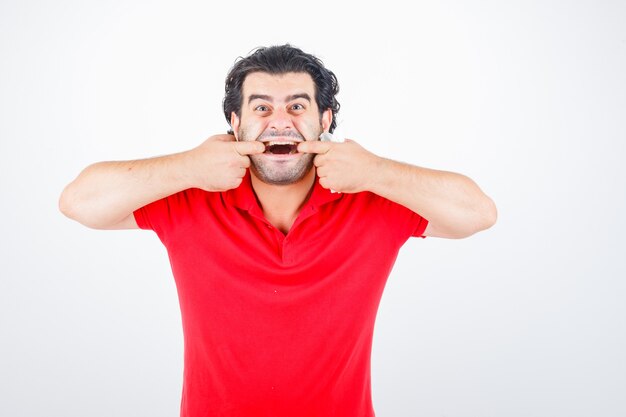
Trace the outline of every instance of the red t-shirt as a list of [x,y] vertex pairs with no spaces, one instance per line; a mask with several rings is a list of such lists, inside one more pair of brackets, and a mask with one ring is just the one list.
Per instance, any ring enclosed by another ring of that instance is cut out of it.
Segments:
[[374,322],[384,286],[402,244],[411,236],[422,236],[428,221],[406,208],[369,192],[354,194],[331,193],[316,182],[311,196],[286,236],[264,219],[247,175],[239,188],[223,192],[207,192],[197,189],[188,189],[138,209],[134,214],[140,228],[154,230],[167,248],[178,292],[184,333],[184,377],[181,410],[182,417],[332,417],[374,417],[371,398],[370,361]]

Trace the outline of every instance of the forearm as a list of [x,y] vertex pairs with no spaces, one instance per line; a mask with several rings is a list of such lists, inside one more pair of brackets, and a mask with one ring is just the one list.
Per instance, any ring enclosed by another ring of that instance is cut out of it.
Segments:
[[59,207],[65,215],[89,227],[96,228],[108,228],[123,220],[135,210],[149,203],[187,188],[191,186],[190,179],[186,177],[186,152],[160,157],[133,161],[101,162],[91,165],[82,171],[78,177],[64,189],[59,202]]
[[239,186],[250,164],[249,155],[258,154],[265,152],[265,146],[258,141],[236,142],[233,135],[214,135],[195,148],[188,151],[161,157],[141,160],[118,162],[102,162],[89,166],[63,191],[59,203],[61,211],[67,216],[89,227],[100,228],[136,227],[136,224],[130,225],[126,221],[133,211],[149,203],[189,188],[198,188],[208,191],[225,191]]
[[418,167],[382,158],[377,158],[372,174],[369,190],[388,199],[404,206],[421,215],[429,221],[429,229],[432,235],[451,238],[463,238],[492,226],[495,222],[497,214],[495,206],[492,200],[482,192],[475,182],[463,175],[455,173]]

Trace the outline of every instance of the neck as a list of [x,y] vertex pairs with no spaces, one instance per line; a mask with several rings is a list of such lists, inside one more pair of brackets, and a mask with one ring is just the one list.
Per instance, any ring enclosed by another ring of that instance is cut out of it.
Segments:
[[285,234],[287,234],[310,195],[315,179],[315,169],[311,169],[304,178],[296,183],[287,185],[272,185],[263,182],[253,174],[251,176],[251,183],[264,215],[266,219]]

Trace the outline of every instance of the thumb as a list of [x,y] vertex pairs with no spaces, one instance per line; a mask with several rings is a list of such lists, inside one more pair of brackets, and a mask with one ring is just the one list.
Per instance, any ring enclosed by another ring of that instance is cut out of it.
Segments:
[[234,142],[233,145],[235,150],[238,154],[243,155],[259,154],[265,152],[265,145],[258,141],[249,141],[243,142]]

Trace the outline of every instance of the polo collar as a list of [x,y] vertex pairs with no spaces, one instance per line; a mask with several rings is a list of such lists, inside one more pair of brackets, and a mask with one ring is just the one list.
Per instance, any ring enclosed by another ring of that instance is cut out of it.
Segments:
[[[239,187],[235,189],[228,190],[223,193],[225,201],[229,204],[257,215],[262,213],[251,183],[249,170],[244,177]],[[308,200],[304,205],[302,210],[315,211],[324,204],[340,199],[343,195],[340,193],[333,193],[329,190],[322,187],[319,183],[319,178],[316,175],[312,192]]]

